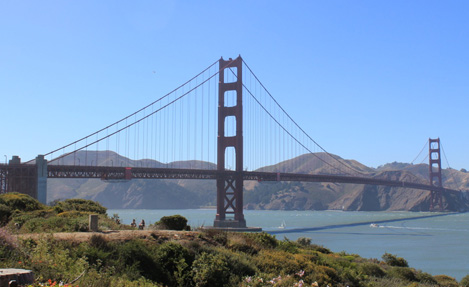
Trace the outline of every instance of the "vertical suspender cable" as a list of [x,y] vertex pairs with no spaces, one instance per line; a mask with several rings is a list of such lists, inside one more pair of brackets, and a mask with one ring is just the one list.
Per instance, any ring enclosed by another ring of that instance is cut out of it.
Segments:
[[[204,146],[204,115],[205,117],[204,110],[204,85],[202,85],[201,90],[202,95],[201,98],[202,103],[201,106],[201,144],[200,149],[201,155],[200,153],[201,162],[205,161],[204,160],[203,152]],[[205,76],[204,78],[204,74],[202,74],[202,82],[204,82]],[[203,168],[202,166],[201,168]]]
[[[194,115],[194,122],[193,120],[194,126],[194,135],[193,139],[194,143],[194,154],[192,158],[195,160],[197,157],[196,153],[198,140],[198,133],[197,117],[199,116],[197,112],[198,112],[197,105],[198,101],[197,92],[198,89],[195,89],[194,92],[194,106],[195,110]],[[198,84],[198,78],[195,79],[196,83],[196,87]]]

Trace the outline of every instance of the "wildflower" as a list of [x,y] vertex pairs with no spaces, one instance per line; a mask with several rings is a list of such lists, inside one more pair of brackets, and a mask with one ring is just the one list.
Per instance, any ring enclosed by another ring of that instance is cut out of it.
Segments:
[[252,277],[250,276],[248,277],[244,280],[248,283],[250,283],[252,281]]
[[305,273],[305,271],[304,270],[301,270],[295,274],[299,276],[299,277],[303,277]]
[[319,284],[316,282],[315,282],[310,285],[313,287],[319,287]]
[[280,274],[277,278],[273,278],[273,279],[269,281],[269,283],[274,284],[277,282],[279,282],[283,279],[282,278]]

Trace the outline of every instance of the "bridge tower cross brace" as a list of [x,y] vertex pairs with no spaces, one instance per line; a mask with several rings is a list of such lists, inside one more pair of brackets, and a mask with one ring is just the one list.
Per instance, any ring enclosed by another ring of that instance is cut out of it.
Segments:
[[439,209],[443,209],[442,200],[442,182],[441,163],[440,142],[440,138],[434,139],[429,138],[429,171],[430,185],[435,187],[440,188],[440,191],[431,191],[431,199],[430,210],[434,209],[437,204]]
[[[217,150],[217,212],[213,227],[223,228],[227,227],[232,228],[246,228],[246,223],[243,212],[243,115],[242,92],[243,88],[242,77],[242,59],[239,55],[235,60],[230,59],[226,61],[221,58],[219,62],[218,109],[218,127]],[[234,173],[225,169],[225,155],[227,147],[233,147],[235,152],[236,165]],[[233,136],[227,136],[225,132],[225,122],[227,117],[234,117],[236,124],[236,134]],[[231,91],[236,91],[236,106],[225,106],[225,93]],[[236,82],[225,82],[225,73],[235,73]],[[227,219],[227,214],[234,216]]]

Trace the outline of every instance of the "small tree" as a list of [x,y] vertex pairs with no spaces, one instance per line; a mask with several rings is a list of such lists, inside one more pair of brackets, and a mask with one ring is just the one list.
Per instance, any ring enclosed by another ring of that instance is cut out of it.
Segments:
[[187,227],[187,219],[184,217],[180,215],[174,215],[172,216],[165,216],[161,218],[158,224],[159,225],[163,228],[165,229],[174,230],[185,230]]
[[311,240],[312,242],[311,238],[303,237],[299,237],[296,242],[300,245],[303,246],[310,246],[311,244]]
[[0,226],[2,226],[8,223],[9,220],[12,213],[11,207],[10,209],[7,205],[5,205],[0,203]]
[[408,267],[408,263],[405,259],[401,257],[397,257],[397,256],[386,252],[382,257],[382,258],[384,261],[386,263],[391,266],[402,267]]
[[211,254],[204,252],[193,263],[192,268],[192,272],[193,280],[196,286],[204,287],[207,286],[215,287],[228,285],[231,274],[229,267],[224,257],[220,254]]
[[66,199],[68,200],[57,202],[54,207],[55,211],[59,213],[66,211],[76,211],[91,212],[99,214],[106,214],[107,210],[108,209],[104,207],[97,202],[91,201],[93,200],[79,199]]
[[460,280],[460,285],[464,287],[469,287],[469,275],[465,275],[467,276],[463,277],[461,281]]
[[27,211],[42,210],[45,206],[35,199],[28,195],[20,193],[14,192],[10,192],[12,193],[8,193],[0,195],[0,204],[5,205],[11,209],[11,211],[18,210],[23,211]]

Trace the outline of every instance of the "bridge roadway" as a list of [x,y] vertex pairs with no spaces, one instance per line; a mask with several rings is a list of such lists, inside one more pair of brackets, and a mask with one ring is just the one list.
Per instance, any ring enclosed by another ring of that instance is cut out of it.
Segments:
[[[57,165],[48,165],[48,178],[98,178],[104,180],[129,180],[133,178],[140,179],[210,179],[215,180],[220,172],[216,170],[196,169],[158,168],[134,167],[121,167]],[[432,191],[458,192],[460,191],[423,184],[408,182],[388,180],[369,177],[359,177],[339,175],[311,174],[277,173],[269,172],[243,171],[243,180],[270,181],[292,181],[344,183],[376,185],[416,189]],[[227,170],[223,172],[229,177],[235,178],[236,172]]]

